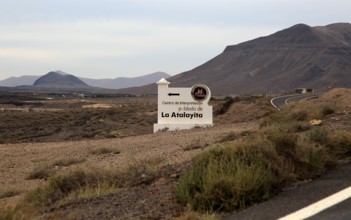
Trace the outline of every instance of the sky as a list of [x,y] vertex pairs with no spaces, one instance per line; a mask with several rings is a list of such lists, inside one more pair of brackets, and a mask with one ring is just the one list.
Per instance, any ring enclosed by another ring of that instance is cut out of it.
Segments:
[[351,1],[347,0],[173,0],[39,0],[0,0],[0,80],[13,76],[32,75],[43,75],[50,71],[60,70],[77,76],[97,79],[108,78],[141,76],[158,71],[162,71],[172,75],[193,69],[218,55],[229,45],[233,45],[259,37],[268,35],[302,22],[311,26],[322,26],[333,23],[342,22],[351,22]]

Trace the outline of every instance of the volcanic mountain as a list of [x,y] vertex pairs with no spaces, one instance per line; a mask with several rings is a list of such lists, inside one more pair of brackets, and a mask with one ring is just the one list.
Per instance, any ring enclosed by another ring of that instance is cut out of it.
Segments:
[[[246,94],[288,91],[292,91],[296,88],[303,87],[312,88],[318,91],[322,91],[332,87],[351,87],[351,24],[347,23],[338,23],[330,25],[313,27],[303,24],[298,24],[265,37],[262,37],[235,45],[227,46],[222,53],[205,63],[189,71],[178,74],[168,79],[171,83],[171,87],[188,87],[200,83],[206,84],[214,95],[225,94]],[[122,92],[137,93],[157,93],[156,84],[146,86],[121,90]]]
[[87,88],[91,87],[78,78],[72,75],[67,74],[61,71],[52,71],[41,77],[34,82],[33,86],[38,87],[48,87],[53,88],[70,89],[75,88],[73,89],[83,88]]

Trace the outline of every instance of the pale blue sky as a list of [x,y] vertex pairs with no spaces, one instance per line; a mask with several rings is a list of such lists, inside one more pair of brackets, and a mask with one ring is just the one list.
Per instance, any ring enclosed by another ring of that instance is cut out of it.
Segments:
[[262,36],[265,36],[298,23],[303,23],[313,26],[318,26],[338,22],[351,22],[351,1],[347,0],[190,0],[165,1],[161,0],[0,0],[0,80],[11,76],[32,75],[41,75],[53,70],[61,70],[82,77],[98,78],[133,77],[159,71],[163,71],[173,75],[195,68],[222,52],[227,45],[232,45]]

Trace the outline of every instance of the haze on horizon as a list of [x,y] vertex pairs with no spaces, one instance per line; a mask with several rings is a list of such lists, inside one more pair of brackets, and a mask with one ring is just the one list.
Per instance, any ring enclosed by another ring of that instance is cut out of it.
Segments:
[[320,26],[340,22],[351,22],[350,10],[351,2],[343,0],[326,1],[310,0],[297,0],[293,1],[275,0],[180,0],[176,1],[146,0],[41,0],[26,1],[22,0],[3,1],[0,16],[0,80],[13,76],[30,75],[42,75],[52,70],[61,70],[81,77],[98,78],[135,77],[158,71],[163,71],[169,74],[174,75],[191,69],[207,61],[223,51],[226,46],[235,44],[270,34],[298,23],[303,23],[313,26]]

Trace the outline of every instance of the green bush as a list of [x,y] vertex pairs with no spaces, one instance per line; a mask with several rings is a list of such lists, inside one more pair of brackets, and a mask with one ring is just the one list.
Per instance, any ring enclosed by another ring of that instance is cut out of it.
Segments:
[[250,154],[245,147],[236,149],[231,147],[226,147],[209,151],[199,157],[191,169],[182,176],[179,181],[179,185],[177,193],[179,199],[182,204],[189,204],[194,210],[229,211],[238,208],[244,208],[256,202],[264,200],[269,198],[271,190],[271,174],[261,154]]

